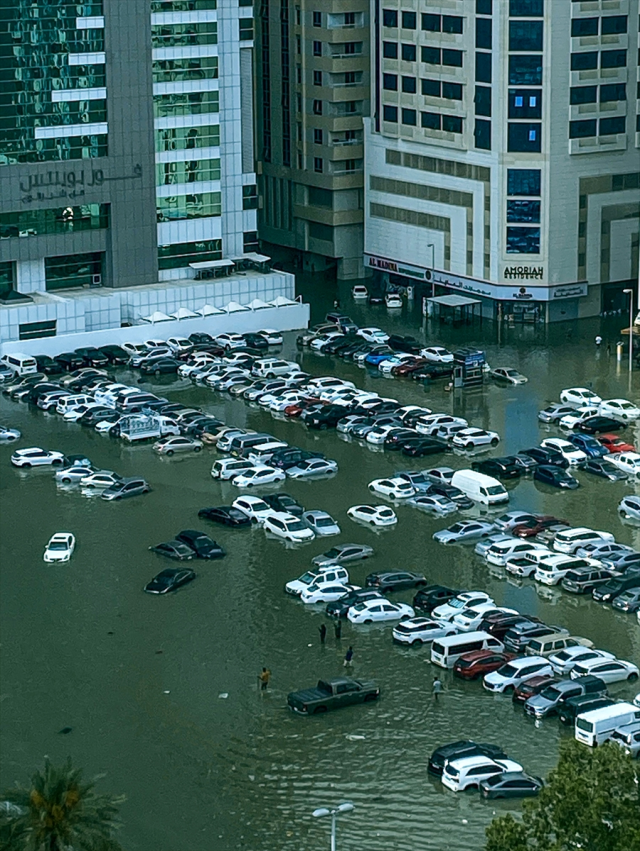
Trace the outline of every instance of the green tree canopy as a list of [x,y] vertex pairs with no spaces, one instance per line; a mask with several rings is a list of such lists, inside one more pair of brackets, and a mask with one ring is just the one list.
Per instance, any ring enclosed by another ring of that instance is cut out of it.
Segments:
[[111,795],[97,795],[94,789],[97,778],[86,782],[82,781],[82,770],[73,768],[70,757],[63,765],[56,767],[46,758],[43,771],[35,771],[28,786],[17,786],[3,793],[3,800],[0,804],[0,851],[120,851],[120,846],[112,836],[118,824],[116,819],[119,805],[125,798]]
[[614,743],[608,743],[596,748],[588,748],[574,740],[568,740],[561,745],[558,765],[550,774],[546,785],[537,798],[524,803],[522,822],[509,815],[496,818],[487,829],[486,851],[640,851],[640,767]]

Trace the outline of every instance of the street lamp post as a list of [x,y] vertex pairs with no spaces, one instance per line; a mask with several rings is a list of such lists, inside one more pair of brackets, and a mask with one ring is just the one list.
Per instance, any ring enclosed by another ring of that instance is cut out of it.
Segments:
[[355,805],[350,802],[343,802],[332,809],[326,808],[319,808],[313,811],[312,816],[317,818],[327,816],[331,816],[331,843],[330,847],[331,851],[336,851],[336,828],[337,816],[341,813],[351,812],[355,809]]
[[623,290],[624,293],[629,295],[629,377],[631,377],[633,366],[633,328],[634,318],[633,313],[634,293],[633,289],[629,288]]
[[433,243],[429,243],[426,247],[431,249],[431,264],[432,286],[432,297],[436,296],[435,295],[435,281],[433,277],[435,262],[435,246]]

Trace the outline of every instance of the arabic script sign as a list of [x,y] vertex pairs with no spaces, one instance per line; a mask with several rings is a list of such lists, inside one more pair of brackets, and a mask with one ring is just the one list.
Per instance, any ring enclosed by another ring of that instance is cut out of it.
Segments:
[[111,177],[105,176],[104,171],[97,168],[62,171],[57,170],[27,175],[20,180],[20,189],[24,194],[21,199],[22,203],[27,204],[37,201],[64,199],[74,199],[84,196],[85,190],[100,187],[106,183],[116,181],[130,181],[140,179],[142,175],[142,168],[141,164],[135,164],[133,174]]

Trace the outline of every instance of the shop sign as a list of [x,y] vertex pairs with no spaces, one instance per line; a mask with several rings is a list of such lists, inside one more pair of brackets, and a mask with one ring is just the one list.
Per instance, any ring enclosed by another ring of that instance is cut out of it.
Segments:
[[515,279],[520,280],[525,280],[534,279],[543,280],[544,274],[544,267],[540,266],[536,267],[530,266],[510,266],[503,269],[503,277],[507,280]]

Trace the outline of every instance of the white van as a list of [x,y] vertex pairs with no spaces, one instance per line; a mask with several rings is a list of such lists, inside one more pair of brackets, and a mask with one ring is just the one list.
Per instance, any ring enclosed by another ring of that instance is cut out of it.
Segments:
[[256,465],[267,465],[275,452],[288,447],[288,444],[280,441],[272,441],[260,445],[252,446],[246,453],[245,457]]
[[253,467],[251,461],[243,459],[228,458],[224,458],[219,460],[215,461],[211,469],[211,477],[223,480],[229,480],[244,471]]
[[252,368],[253,375],[263,378],[274,378],[282,374],[289,373],[291,370],[300,372],[300,367],[295,363],[276,358],[263,358],[255,361]]
[[468,469],[463,469],[455,472],[451,480],[451,485],[460,489],[469,497],[475,501],[490,505],[508,502],[509,494],[501,483],[496,478]]
[[581,646],[587,648],[591,648],[594,646],[592,641],[585,638],[559,633],[552,633],[530,640],[525,648],[525,655],[540,656],[548,657],[569,647]]
[[89,405],[94,403],[94,400],[92,396],[84,394],[77,394],[61,397],[57,403],[56,408],[56,413],[63,415],[76,408],[82,405]]
[[626,702],[621,702],[610,706],[586,712],[576,717],[574,737],[579,741],[593,747],[607,740],[616,729],[640,721],[640,708]]
[[489,650],[500,652],[504,650],[504,644],[493,636],[483,631],[477,631],[444,637],[433,642],[431,648],[431,662],[447,669],[452,669],[456,661],[464,654],[480,650]]
[[23,376],[31,374],[35,374],[38,370],[36,360],[32,357],[19,353],[6,354],[2,356],[1,361],[9,367],[13,372],[15,376]]

